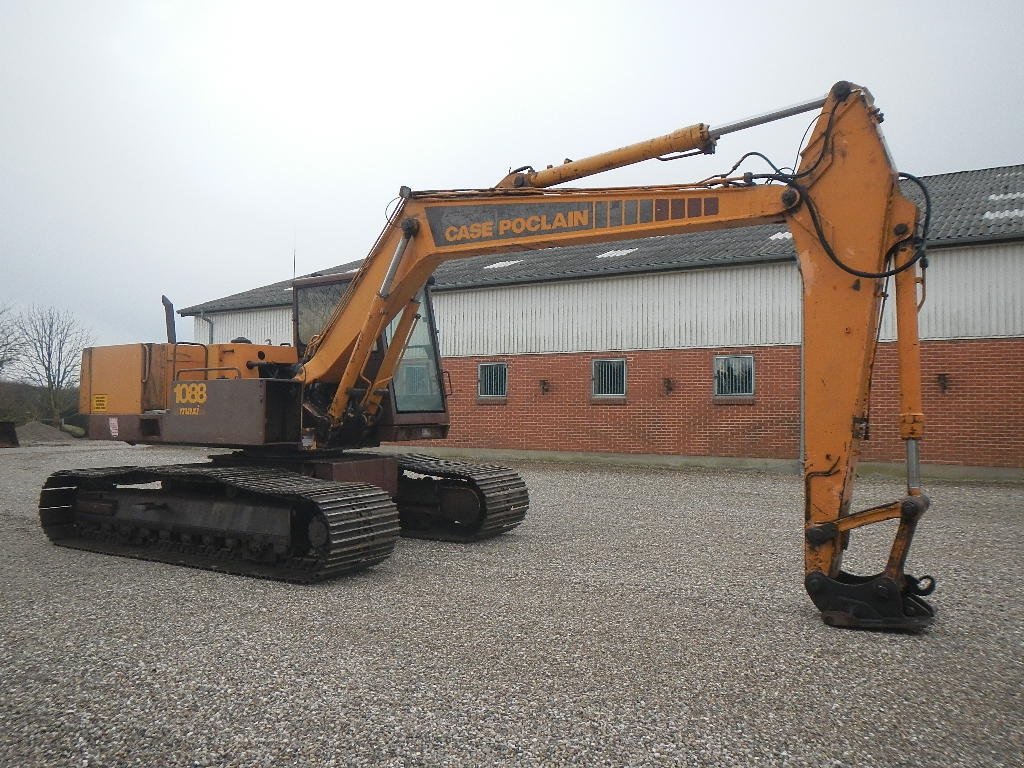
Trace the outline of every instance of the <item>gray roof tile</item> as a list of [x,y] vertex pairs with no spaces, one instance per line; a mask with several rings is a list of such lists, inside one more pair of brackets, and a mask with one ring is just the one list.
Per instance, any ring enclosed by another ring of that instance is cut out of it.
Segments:
[[[291,305],[292,301],[291,288],[292,278],[268,285],[234,294],[181,309],[178,314],[185,316],[196,315],[203,313],[218,312],[234,310],[256,309]],[[363,260],[359,260],[317,271],[300,277],[307,277],[348,272],[359,268]]]
[[[514,284],[786,260],[796,258],[784,225],[761,225],[752,227],[547,249],[496,256],[484,256],[447,262],[435,271],[436,291]],[[1024,164],[987,169],[957,172],[923,177],[933,204],[929,244],[934,247],[1024,238]],[[290,305],[291,299],[288,280],[181,309],[181,315]],[[313,274],[329,274],[350,271],[362,262],[354,261]],[[921,198],[916,186],[903,181],[903,192],[920,204]],[[506,266],[487,268],[501,262],[513,262]],[[614,255],[596,258],[612,251]]]

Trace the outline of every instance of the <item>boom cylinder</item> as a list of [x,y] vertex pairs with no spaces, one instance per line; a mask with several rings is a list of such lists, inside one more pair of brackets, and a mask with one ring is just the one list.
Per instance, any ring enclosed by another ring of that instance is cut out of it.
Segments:
[[693,150],[709,153],[713,152],[714,142],[710,139],[708,126],[702,123],[677,130],[666,135],[602,153],[545,170],[513,175],[511,185],[508,178],[498,185],[504,186],[543,188],[651,159],[668,154]]
[[[572,161],[540,171],[534,171],[511,173],[496,186],[500,188],[544,188],[625,166],[676,153],[695,151],[705,154],[713,154],[718,137],[723,135],[821,108],[826,101],[826,97],[819,97],[776,110],[713,127],[701,123],[679,129],[669,134],[598,154],[576,161]],[[848,94],[852,86],[848,83],[842,82],[833,87],[832,93]]]

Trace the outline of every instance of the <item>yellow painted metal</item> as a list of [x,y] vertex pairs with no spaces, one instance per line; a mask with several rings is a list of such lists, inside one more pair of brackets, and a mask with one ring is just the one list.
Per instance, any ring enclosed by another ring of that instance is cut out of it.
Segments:
[[[900,384],[900,434],[902,439],[920,439],[924,434],[924,422],[921,381],[920,346],[918,328],[918,296],[917,287],[921,280],[919,270],[915,267],[895,275],[897,338]],[[913,256],[910,249],[904,249],[901,253],[900,264]]]
[[85,413],[139,414],[142,410],[143,379],[146,373],[147,349],[145,344],[128,344],[84,349],[81,373],[81,385],[79,393],[79,411]]
[[[834,521],[848,514],[862,433],[868,414],[871,372],[875,353],[883,279],[853,275],[833,262],[822,244],[808,205],[794,210],[790,221],[803,283],[804,436],[805,522],[808,526]],[[828,100],[803,155],[798,173],[804,176],[803,185],[817,212],[819,223],[836,257],[852,269],[875,274],[885,271],[887,254],[898,239],[895,231],[914,232],[917,218],[916,207],[901,196],[893,167],[877,127],[878,116],[866,94],[856,94],[838,104],[833,96]],[[820,571],[834,578],[842,568],[842,536],[831,542],[805,548],[806,572]]]
[[290,364],[298,361],[294,347],[242,343],[208,344],[210,359],[209,365],[211,369],[203,378],[231,378],[233,370],[238,372],[238,378],[260,378],[259,367],[249,367],[249,362]]
[[295,363],[297,359],[294,348],[267,345],[235,344],[208,345],[185,343],[145,343],[86,348],[83,352],[79,409],[84,414],[138,415],[167,408],[169,387],[174,379],[196,381],[217,378],[259,378],[259,369],[246,366],[249,361]]
[[[368,417],[373,418],[379,410],[382,400],[382,393],[392,380],[416,323],[420,318],[418,314],[420,302],[414,299],[407,304],[389,342],[388,349],[380,365],[375,379],[364,396],[361,406]],[[337,394],[334,401],[340,404],[341,399]],[[332,408],[337,407],[332,402]]]
[[543,188],[580,179],[587,176],[662,156],[683,152],[694,151],[709,153],[713,151],[714,143],[710,137],[708,125],[702,123],[679,129],[669,134],[640,142],[575,161],[568,161],[564,164],[543,170],[510,174],[497,184],[497,188],[518,188],[522,187]]
[[835,522],[836,529],[842,533],[859,527],[901,517],[901,502],[891,502],[875,507],[859,511],[841,518]]

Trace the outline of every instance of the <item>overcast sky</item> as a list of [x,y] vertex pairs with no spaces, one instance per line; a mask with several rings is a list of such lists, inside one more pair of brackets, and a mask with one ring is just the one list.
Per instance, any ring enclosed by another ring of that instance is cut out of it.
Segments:
[[[695,122],[718,124],[824,94],[835,80],[848,79],[870,88],[886,117],[883,129],[898,168],[920,175],[1021,163],[1022,84],[1019,61],[1024,2],[969,2],[552,2],[287,3],[0,0],[0,305],[55,304],[70,308],[101,344],[163,340],[162,292],[179,308],[291,277],[294,246],[300,274],[363,257],[384,223],[385,209],[402,184],[418,189],[492,186],[513,166],[556,163],[658,135]],[[688,182],[724,170],[746,150],[762,150],[780,164],[791,164],[809,115],[722,138],[716,156],[669,163],[650,162],[592,179],[594,185]],[[178,337],[191,339],[191,321],[181,321]]]

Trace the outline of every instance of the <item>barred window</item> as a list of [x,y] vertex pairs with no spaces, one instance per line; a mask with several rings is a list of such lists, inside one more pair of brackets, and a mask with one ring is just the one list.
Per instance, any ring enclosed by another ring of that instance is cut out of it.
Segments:
[[507,397],[507,363],[483,363],[478,365],[478,396],[483,397]]
[[724,355],[714,357],[714,396],[754,396],[754,357],[750,355]]
[[592,360],[592,396],[626,396],[626,361],[622,359]]

